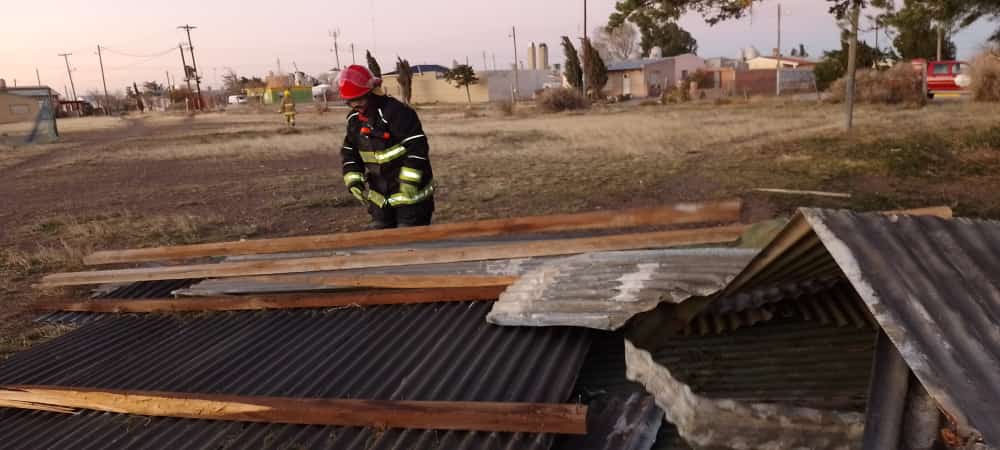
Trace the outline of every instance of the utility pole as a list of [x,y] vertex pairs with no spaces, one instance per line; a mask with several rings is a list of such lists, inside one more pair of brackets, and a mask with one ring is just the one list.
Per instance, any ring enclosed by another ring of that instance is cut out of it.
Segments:
[[105,113],[110,114],[107,105],[109,97],[106,82],[105,73],[103,65],[103,59],[100,44],[97,47],[97,54],[99,58],[100,70],[101,68],[102,83],[104,91],[104,99]]
[[777,8],[778,13],[777,24],[777,48],[776,54],[777,58],[776,77],[776,96],[781,96],[781,74],[782,70],[781,51],[781,3],[778,3]]
[[516,27],[512,26],[512,34],[514,50],[514,85],[513,90],[514,102],[516,103],[518,99],[519,83],[518,59],[517,48],[516,31]]
[[40,75],[39,70],[36,66],[36,78],[38,86],[41,86],[42,84],[40,80]]
[[342,66],[340,61],[339,54],[338,38],[340,34],[340,30],[334,30],[329,32],[329,35],[333,38],[334,42],[334,46],[333,51],[335,53],[336,61],[336,66],[339,70]]
[[197,66],[191,36],[191,30],[197,28],[197,27],[186,24],[177,28],[186,30],[189,43],[189,49],[192,59],[192,67],[194,70],[197,93],[197,103],[196,108],[201,111],[202,107],[202,93],[200,83],[201,78],[197,68]]
[[351,45],[352,61],[353,66],[357,64],[356,58],[355,45],[352,41]]
[[581,47],[582,75],[581,79],[582,79],[581,87],[585,98],[587,95],[587,86],[588,48],[589,46],[587,24],[587,0],[583,0],[583,44]]
[[189,72],[188,72],[185,58],[183,50],[182,44],[179,44],[179,48],[182,61],[182,69],[184,74],[184,78],[187,86],[189,96],[192,91],[190,81]]
[[72,86],[72,95],[73,95],[72,99],[74,102],[77,98],[75,89],[75,85],[72,76],[72,72],[68,60],[68,56],[72,55],[72,53],[63,53],[58,55],[64,57],[71,88]]
[[484,66],[484,71],[488,71],[489,69],[487,57],[487,55],[485,51],[484,50],[482,54],[483,58]]
[[497,69],[496,57],[495,53],[492,53],[492,57],[493,69],[495,72]]

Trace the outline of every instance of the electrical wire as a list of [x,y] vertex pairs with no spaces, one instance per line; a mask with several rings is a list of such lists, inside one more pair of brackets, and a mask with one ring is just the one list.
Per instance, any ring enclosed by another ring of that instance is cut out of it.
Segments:
[[178,48],[173,46],[163,51],[151,54],[143,55],[133,54],[113,49],[105,46],[101,46],[102,50],[110,53],[122,56],[138,58],[153,58],[165,55],[178,50]]

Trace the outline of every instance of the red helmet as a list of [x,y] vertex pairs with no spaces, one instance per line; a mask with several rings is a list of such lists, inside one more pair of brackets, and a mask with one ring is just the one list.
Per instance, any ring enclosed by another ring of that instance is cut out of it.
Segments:
[[381,80],[373,75],[367,68],[359,65],[352,65],[341,71],[338,80],[338,84],[340,97],[345,100],[349,100],[362,97],[370,92],[375,88],[380,85]]

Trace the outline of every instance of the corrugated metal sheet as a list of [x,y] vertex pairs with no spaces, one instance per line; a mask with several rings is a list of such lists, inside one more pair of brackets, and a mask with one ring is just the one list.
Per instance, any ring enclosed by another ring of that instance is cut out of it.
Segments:
[[848,212],[808,209],[802,214],[835,260],[928,392],[962,425],[977,429],[989,445],[1000,446],[1000,294],[1000,222],[963,219],[946,220],[933,217],[878,216]]
[[780,403],[788,405],[847,411],[864,411],[874,347],[875,332],[872,328],[824,327],[796,318],[769,322],[719,335],[695,336],[677,336],[652,353],[655,361],[670,370],[677,379],[689,385],[695,393],[711,398],[726,398],[757,403]]
[[663,411],[656,405],[653,397],[645,392],[635,392],[626,394],[611,394],[598,397],[589,403],[588,418],[588,436],[561,436],[555,449],[578,450],[648,450],[653,447],[663,420]]
[[[472,302],[309,311],[158,316],[122,316],[104,319],[17,355],[0,366],[0,384],[33,384],[269,396],[457,401],[566,402],[590,342],[587,330],[562,328],[502,328],[483,322],[490,304]],[[0,409],[0,440],[6,448],[95,448],[274,448],[294,444],[309,448],[389,448],[412,449],[549,448],[553,436],[525,434],[421,431],[231,423],[161,418],[150,419],[103,413],[87,413],[70,417],[55,414]]]
[[[721,299],[711,305],[691,320],[690,325],[680,333],[685,336],[694,335],[718,334],[776,319],[797,318],[801,320],[816,322],[821,325],[862,328],[871,327],[874,321],[858,296],[846,281],[839,281],[822,290],[794,290],[787,296],[788,291],[779,291],[775,296],[769,294],[758,297],[765,300],[758,306],[753,306],[759,302],[745,300],[759,298],[754,294],[731,296],[732,301],[727,303],[728,299]],[[779,300],[773,304],[770,300]]]
[[524,276],[503,293],[488,317],[489,322],[512,326],[579,326],[607,330],[618,329],[634,315],[653,309],[662,302],[679,303],[692,297],[712,295],[727,284],[757,252],[753,250],[715,248],[706,249],[638,251],[587,254],[556,260]]

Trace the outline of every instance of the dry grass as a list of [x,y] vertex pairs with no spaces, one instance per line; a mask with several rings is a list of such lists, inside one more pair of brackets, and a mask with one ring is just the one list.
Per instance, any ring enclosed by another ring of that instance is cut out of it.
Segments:
[[[861,103],[880,104],[897,104],[922,105],[927,102],[923,94],[921,75],[908,63],[900,63],[887,70],[862,70],[857,72],[855,93],[857,101]],[[830,88],[831,100],[835,102],[841,102],[845,100],[846,94],[846,78],[842,78],[835,81]]]
[[32,346],[46,342],[76,329],[75,326],[60,324],[34,324],[17,330],[10,334],[6,333],[0,333],[0,361],[5,360],[14,354],[27,349]]
[[538,106],[542,111],[550,113],[585,109],[588,107],[588,101],[577,90],[569,88],[554,88],[543,91],[538,100]]
[[977,57],[973,63],[971,72],[972,84],[970,88],[973,94],[974,99],[978,101],[1000,102],[1000,56],[991,52],[987,52]]

